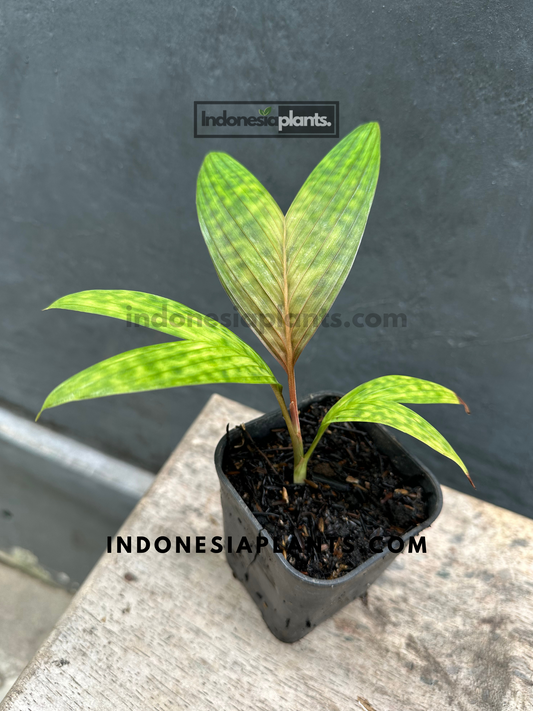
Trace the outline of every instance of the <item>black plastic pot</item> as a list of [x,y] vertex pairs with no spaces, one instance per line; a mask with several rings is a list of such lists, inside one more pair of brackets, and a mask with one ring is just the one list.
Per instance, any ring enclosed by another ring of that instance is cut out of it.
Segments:
[[[237,429],[233,429],[219,441],[215,454],[215,464],[220,481],[225,540],[231,536],[235,547],[244,535],[252,544],[253,551],[229,552],[226,546],[226,557],[237,578],[241,581],[260,610],[268,627],[277,638],[285,642],[295,642],[354,599],[364,594],[368,588],[390,564],[396,555],[386,548],[344,576],[331,581],[311,578],[302,574],[290,565],[280,553],[275,553],[272,539],[252,513],[224,473],[222,467],[225,449],[228,441],[240,440],[243,434]],[[400,443],[382,426],[369,423],[358,423],[357,427],[369,433],[380,452],[389,457],[408,484],[421,486],[428,495],[429,515],[425,521],[401,536],[404,541],[431,525],[440,513],[442,506],[442,494],[440,486],[434,475],[406,451]],[[284,423],[281,412],[274,411],[247,423],[245,427],[256,442],[268,436],[271,429],[282,427]],[[312,402],[340,394],[334,392],[321,392],[305,398],[299,404],[302,409]],[[257,552],[255,542],[260,535],[268,539],[268,545]]]

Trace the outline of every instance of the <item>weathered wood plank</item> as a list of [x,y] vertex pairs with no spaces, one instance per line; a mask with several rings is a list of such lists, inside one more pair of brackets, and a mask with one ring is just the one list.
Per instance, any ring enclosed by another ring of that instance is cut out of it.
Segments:
[[[100,711],[202,709],[250,711],[342,711],[365,708],[356,699],[366,699],[376,711],[475,711],[533,709],[533,521],[446,488],[443,514],[427,533],[428,554],[402,554],[369,593],[367,607],[358,599],[298,643],[288,646],[275,639],[264,625],[254,604],[232,575],[223,554],[104,554],[58,625],[1,706],[3,711],[84,709]],[[121,530],[123,536],[221,535],[218,483],[212,462],[214,447],[228,422],[236,424],[257,414],[239,404],[214,395]]]

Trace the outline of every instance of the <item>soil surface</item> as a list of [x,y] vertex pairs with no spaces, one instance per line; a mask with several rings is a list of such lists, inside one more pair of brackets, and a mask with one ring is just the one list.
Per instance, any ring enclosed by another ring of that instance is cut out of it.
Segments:
[[[370,436],[354,423],[331,424],[309,461],[307,483],[296,486],[292,484],[293,458],[291,442],[286,428],[273,429],[267,438],[254,442],[247,431],[243,430],[241,440],[226,448],[224,472],[261,524],[277,543],[287,561],[303,574],[322,579],[334,579],[346,574],[374,555],[369,546],[370,539],[375,536],[400,536],[427,518],[428,508],[422,488],[406,484],[387,456],[378,452]],[[325,414],[339,398],[333,397],[311,405],[299,413],[305,449],[310,445]]]

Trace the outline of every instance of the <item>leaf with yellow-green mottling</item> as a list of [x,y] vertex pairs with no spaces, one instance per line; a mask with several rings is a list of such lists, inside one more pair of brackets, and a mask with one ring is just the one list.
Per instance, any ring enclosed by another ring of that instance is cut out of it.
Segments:
[[67,295],[55,301],[47,309],[62,309],[108,316],[153,329],[180,338],[192,340],[215,340],[236,338],[232,332],[214,320],[175,301],[148,293],[125,290],[88,290]]
[[286,370],[290,370],[331,306],[347,276],[357,253],[373,199],[378,177],[380,154],[380,134],[378,124],[368,123],[356,129],[334,147],[312,172],[297,195],[285,218],[274,199],[255,177],[237,161],[223,153],[211,153],[206,156],[198,177],[197,206],[200,225],[218,275],[229,296],[258,336]]
[[216,321],[184,305],[169,299],[148,293],[124,290],[91,290],[72,294],[58,299],[46,309],[64,309],[108,316],[144,326],[182,339],[226,344],[254,360],[259,367],[267,366],[263,360],[252,348],[227,328]]
[[286,216],[287,249],[286,254],[289,295],[287,311],[292,314],[294,323],[291,333],[293,357],[295,362],[328,312],[346,279],[355,259],[364,231],[373,200],[378,178],[380,161],[380,132],[378,123],[368,123],[357,128],[336,145],[310,174],[292,204]]
[[437,404],[441,403],[456,404],[462,404],[469,413],[467,405],[456,393],[449,389],[433,382],[409,376],[395,375],[378,377],[363,384],[346,394],[337,404],[343,406],[348,403],[359,402],[370,400],[386,401],[391,400],[399,403],[420,404]]
[[283,267],[284,217],[276,202],[251,173],[226,153],[210,153],[205,158],[198,178],[197,193],[197,206],[200,225],[218,275],[230,298],[265,345],[282,364],[285,358],[283,315],[284,292]]
[[434,427],[418,414],[393,400],[385,401],[368,400],[347,402],[342,398],[328,411],[321,424],[314,442],[310,449],[312,451],[329,425],[335,422],[349,422],[347,421],[377,423],[390,426],[408,434],[418,439],[445,456],[456,462],[466,475],[473,486],[472,481],[465,465],[459,456],[447,441]]
[[222,343],[181,341],[140,348],[123,353],[103,361],[84,370],[65,381],[52,391],[43,405],[41,411],[69,402],[120,394],[162,389],[194,384],[237,383],[269,384],[280,387],[271,371],[265,363],[260,364],[253,358]]

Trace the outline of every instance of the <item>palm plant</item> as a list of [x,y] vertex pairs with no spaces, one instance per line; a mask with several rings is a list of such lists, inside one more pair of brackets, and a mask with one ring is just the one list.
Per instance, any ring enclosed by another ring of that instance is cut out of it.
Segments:
[[296,395],[295,363],[328,312],[345,281],[355,259],[375,193],[380,164],[380,131],[377,122],[360,126],[338,143],[309,175],[285,216],[271,195],[249,171],[226,153],[208,153],[200,170],[197,187],[197,209],[201,229],[219,277],[227,293],[248,324],[285,371],[288,381],[289,407],[284,398],[281,384],[259,354],[222,324],[179,303],[154,295],[131,291],[96,290],[80,292],[61,298],[48,307],[100,314],[128,321],[132,307],[137,313],[171,313],[171,317],[148,320],[147,326],[183,340],[140,348],[109,358],[69,378],[50,393],[41,411],[68,402],[118,394],[205,383],[241,383],[270,385],[278,402],[291,438],[294,454],[294,484],[304,483],[309,459],[327,428],[332,422],[361,421],[385,424],[415,437],[457,463],[474,485],[463,462],[443,436],[418,414],[403,405],[410,403],[453,403],[466,405],[454,391],[426,380],[398,375],[385,376],[362,384],[340,399],[327,413],[310,447],[304,452]]

